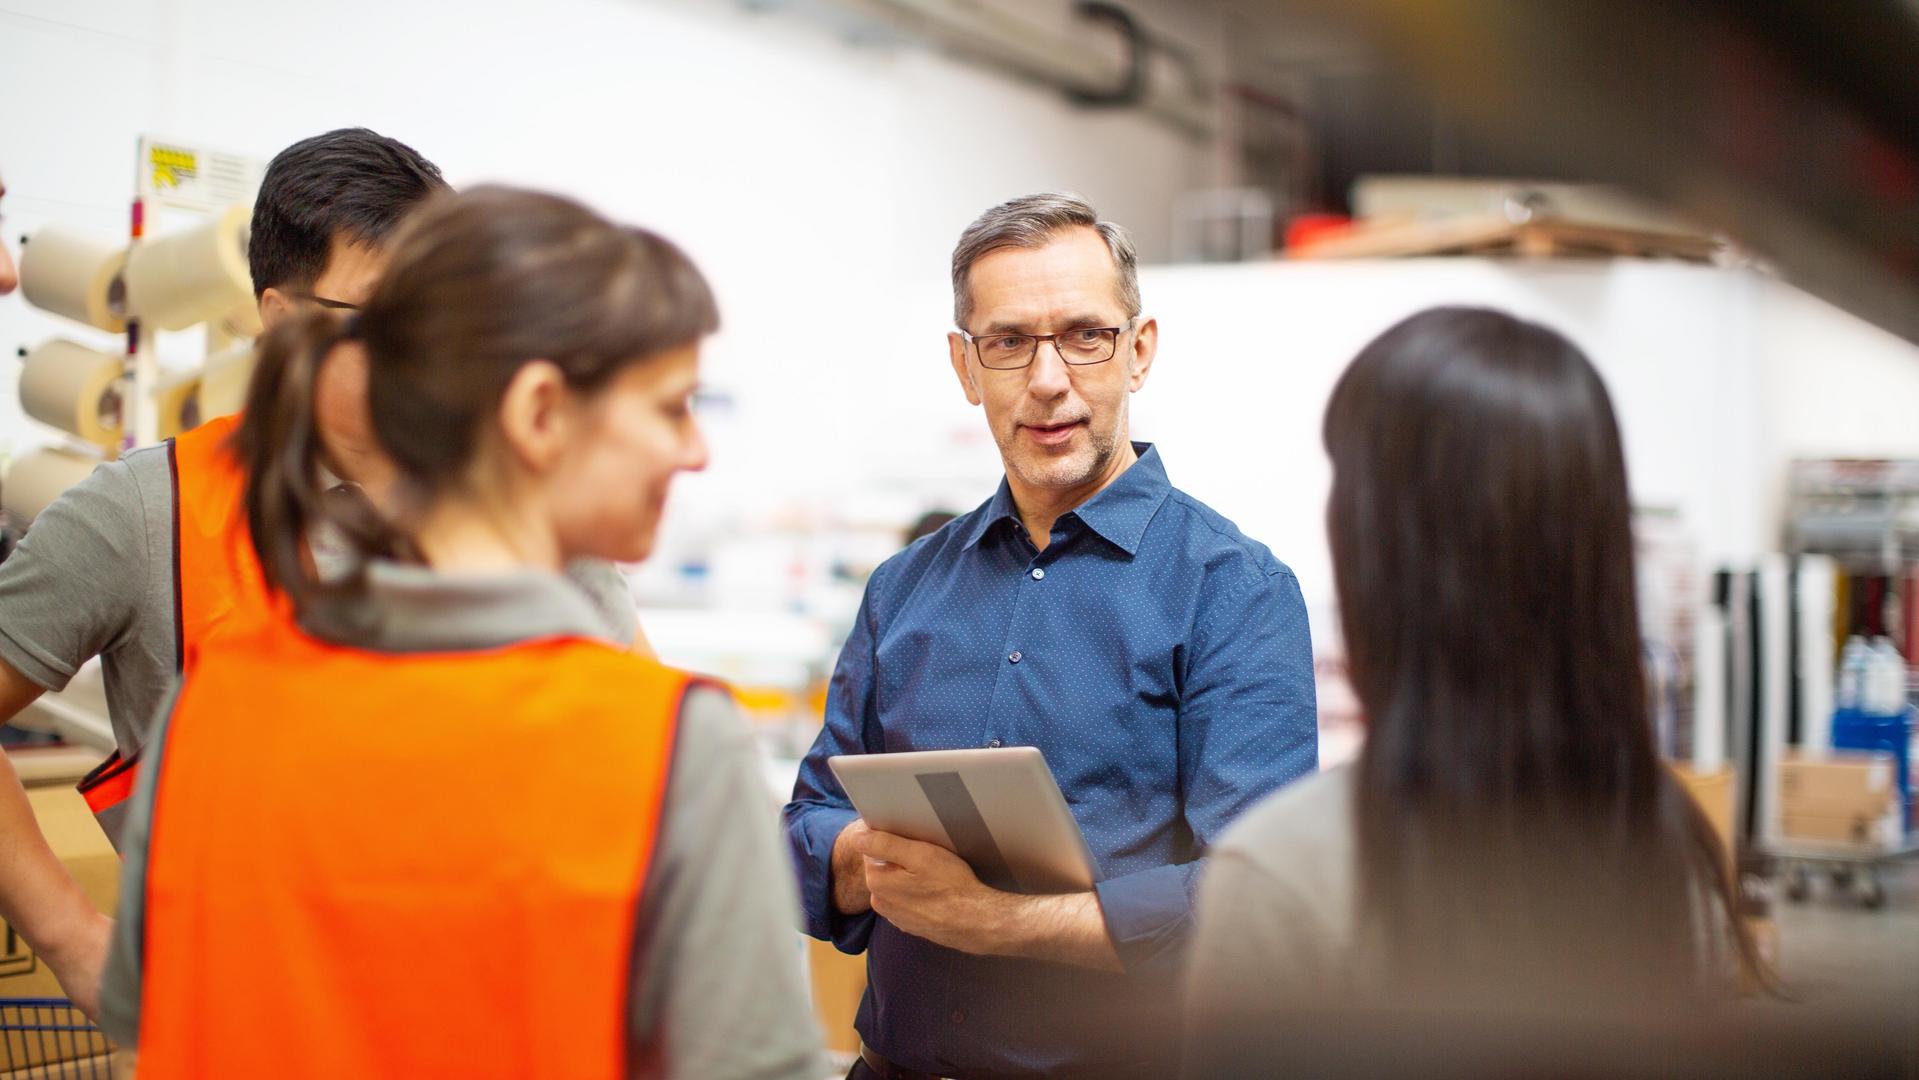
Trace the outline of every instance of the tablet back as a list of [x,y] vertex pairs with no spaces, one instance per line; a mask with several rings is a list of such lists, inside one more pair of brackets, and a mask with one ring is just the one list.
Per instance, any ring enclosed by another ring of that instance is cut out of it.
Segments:
[[1087,891],[1100,879],[1095,862],[1041,752],[1033,746],[835,756],[828,764],[870,828],[946,847],[963,857],[986,885],[1028,894]]

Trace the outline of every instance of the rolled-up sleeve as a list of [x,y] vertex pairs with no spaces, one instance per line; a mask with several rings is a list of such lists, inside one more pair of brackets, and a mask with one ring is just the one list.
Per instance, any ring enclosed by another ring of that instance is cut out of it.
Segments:
[[[1196,614],[1184,670],[1178,759],[1184,818],[1199,851],[1207,851],[1238,816],[1267,794],[1317,769],[1317,714],[1310,634],[1304,602],[1295,577],[1282,567],[1263,568],[1236,561],[1215,571]],[[1175,975],[1193,933],[1195,899],[1205,859],[1120,876],[1097,886],[1103,914],[1122,964],[1135,975]]]
[[858,816],[826,761],[835,755],[877,752],[881,749],[874,697],[876,635],[871,607],[879,579],[877,574],[869,584],[853,628],[841,652],[827,694],[824,727],[801,765],[792,798],[782,814],[798,880],[804,930],[809,936],[832,942],[839,950],[853,955],[865,950],[876,920],[871,911],[850,916],[839,913],[833,900],[832,853],[837,836]]
[[1192,929],[1192,901],[1203,860],[1187,864],[1162,866],[1100,882],[1096,887],[1104,920],[1121,963],[1129,973],[1146,976],[1176,972]]

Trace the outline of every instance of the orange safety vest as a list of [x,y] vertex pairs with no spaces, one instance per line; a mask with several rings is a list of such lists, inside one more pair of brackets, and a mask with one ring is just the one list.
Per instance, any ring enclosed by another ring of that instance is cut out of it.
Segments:
[[146,871],[140,1077],[619,1077],[624,1076],[636,914],[662,808],[677,718],[690,677],[606,644],[577,638],[542,639],[485,651],[394,655],[326,644],[277,619],[203,656],[178,697],[161,754]]
[[[246,472],[228,445],[241,418],[232,415],[212,420],[166,442],[173,491],[174,611],[178,671],[190,671],[207,637],[264,617],[285,600],[270,593],[252,545],[244,505]],[[79,789],[111,838],[117,837],[121,805],[133,791],[138,757],[124,759],[117,751],[79,783]]]

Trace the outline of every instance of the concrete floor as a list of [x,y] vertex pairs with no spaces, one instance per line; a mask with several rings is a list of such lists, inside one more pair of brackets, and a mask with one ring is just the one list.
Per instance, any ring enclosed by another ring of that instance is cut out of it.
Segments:
[[1880,873],[1888,896],[1883,908],[1866,910],[1848,890],[1835,888],[1828,879],[1815,881],[1812,897],[1796,904],[1779,895],[1772,909],[1779,933],[1779,967],[1792,1001],[1775,1006],[1787,1010],[1832,1010],[1843,1015],[1867,1009],[1887,1015],[1887,1035],[1905,1056],[1908,1076],[1919,1077],[1919,862],[1909,860]]

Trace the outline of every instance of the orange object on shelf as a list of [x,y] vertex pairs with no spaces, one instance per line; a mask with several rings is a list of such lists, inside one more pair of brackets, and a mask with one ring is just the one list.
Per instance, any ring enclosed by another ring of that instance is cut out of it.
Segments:
[[1294,216],[1287,224],[1284,241],[1287,250],[1307,247],[1318,241],[1347,234],[1353,228],[1353,220],[1349,215],[1322,213],[1311,213]]

